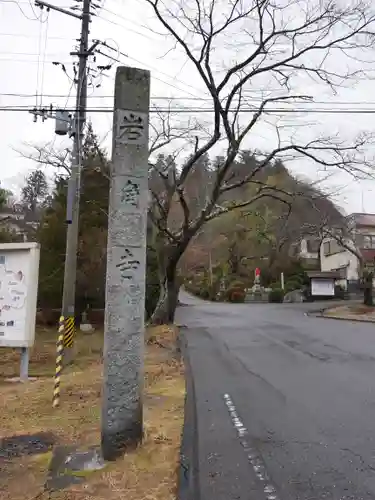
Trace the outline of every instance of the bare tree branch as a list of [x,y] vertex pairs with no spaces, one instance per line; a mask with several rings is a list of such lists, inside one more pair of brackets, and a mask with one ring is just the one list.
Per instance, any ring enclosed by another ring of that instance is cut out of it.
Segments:
[[276,195],[271,192],[263,192],[262,190],[257,194],[242,202],[234,203],[226,207],[223,207],[211,212],[210,214],[206,216],[205,221],[208,221],[220,216],[221,215],[228,213],[239,208],[246,207],[251,205],[263,198],[271,198],[280,202],[284,204],[288,205],[288,201]]
[[53,147],[53,143],[48,143],[43,146],[31,144],[24,144],[27,148],[33,150],[29,153],[18,150],[14,150],[18,153],[24,158],[31,160],[35,162],[40,165],[46,166],[50,166],[57,169],[63,169],[67,175],[70,175],[71,169],[68,160],[70,153],[68,149],[61,151],[56,151]]

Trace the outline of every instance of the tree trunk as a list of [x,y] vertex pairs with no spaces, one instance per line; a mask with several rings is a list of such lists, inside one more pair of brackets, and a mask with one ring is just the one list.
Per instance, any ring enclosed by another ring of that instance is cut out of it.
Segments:
[[155,246],[158,258],[158,269],[160,289],[159,298],[155,309],[150,319],[150,324],[154,325],[167,324],[173,323],[178,302],[178,295],[180,286],[177,271],[177,266],[181,257],[186,249],[191,238],[191,234],[179,242],[172,244],[160,232],[155,239]]
[[366,272],[364,276],[364,305],[369,306],[373,306],[373,273],[371,272]]
[[158,302],[150,320],[150,324],[154,325],[167,324],[173,323],[178,302],[179,286],[177,279],[177,264],[172,261],[164,269],[163,275],[160,278],[160,292]]

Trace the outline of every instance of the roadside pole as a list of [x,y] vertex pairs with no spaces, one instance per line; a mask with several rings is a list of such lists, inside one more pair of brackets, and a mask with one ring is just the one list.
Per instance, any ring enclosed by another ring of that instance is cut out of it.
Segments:
[[[80,182],[83,138],[87,104],[87,63],[88,57],[94,54],[94,50],[101,41],[96,40],[90,48],[88,47],[89,33],[91,18],[91,0],[83,0],[82,13],[78,14],[41,0],[35,0],[35,5],[42,9],[53,10],[77,19],[81,20],[81,29],[79,41],[79,48],[77,52],[71,52],[70,55],[78,56],[79,60],[77,78],[73,78],[77,88],[75,112],[70,134],[73,139],[71,170],[71,175],[68,182],[67,205],[66,221],[68,226],[67,231],[62,306],[61,314],[65,319],[64,341],[65,363],[69,363],[73,357],[73,346],[75,330],[75,300],[77,259],[79,227]],[[37,116],[42,116],[43,122],[49,115],[43,110],[32,110],[36,122]],[[69,127],[64,127],[64,135]]]
[[148,190],[148,135],[150,76],[148,71],[127,67],[119,67],[116,72],[111,183],[109,206],[107,260],[104,352],[104,370],[101,441],[103,458],[107,460],[113,460],[123,453],[126,447],[133,446],[143,438],[143,379],[145,286],[147,214],[149,197]]
[[60,388],[61,376],[63,365],[64,338],[64,329],[65,319],[62,315],[59,321],[59,325],[58,338],[56,346],[56,362],[55,375],[53,396],[52,405],[53,403],[53,408],[57,408],[60,403]]
[[88,47],[88,42],[90,19],[90,10],[91,0],[83,0],[83,8],[82,12],[80,44],[78,54],[79,60],[76,103],[76,111],[73,124],[73,142],[71,175],[68,186],[67,231],[66,249],[62,306],[61,314],[65,319],[64,345],[65,351],[66,363],[69,363],[73,357],[73,346],[75,330],[75,300],[77,259],[79,227],[80,182],[83,135],[84,126],[86,119],[87,91],[87,59],[90,54]]

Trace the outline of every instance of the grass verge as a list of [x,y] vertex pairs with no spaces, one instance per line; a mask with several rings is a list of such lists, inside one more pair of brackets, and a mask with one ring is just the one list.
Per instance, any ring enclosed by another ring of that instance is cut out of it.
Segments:
[[351,305],[346,305],[334,307],[325,310],[323,315],[331,318],[351,320],[367,322],[375,322],[375,307],[372,307],[361,304],[349,304]]
[[[114,500],[127,498],[133,500],[171,500],[176,498],[176,487],[181,431],[182,433],[185,386],[182,366],[172,352],[176,339],[176,329],[167,327],[148,329],[145,359],[145,437],[142,445],[102,470],[90,474],[86,482],[52,494],[41,494],[52,452],[5,461],[0,458],[0,500],[45,500],[50,497],[59,500]],[[3,349],[0,370],[0,437],[4,438],[17,434],[28,434],[40,432],[52,432],[57,438],[58,444],[75,445],[85,448],[100,443],[100,404],[102,377],[102,331],[90,335],[78,333],[76,343],[76,362],[73,367],[67,368],[62,377],[61,406],[54,410],[51,405],[55,356],[56,332],[46,329],[37,331],[36,343],[31,357],[30,376],[39,377],[36,381],[23,384],[6,383],[5,378],[18,375],[18,352]]]

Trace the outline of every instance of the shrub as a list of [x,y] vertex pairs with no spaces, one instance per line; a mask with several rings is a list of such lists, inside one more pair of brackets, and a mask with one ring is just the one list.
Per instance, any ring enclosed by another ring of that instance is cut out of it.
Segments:
[[241,289],[245,289],[245,285],[243,281],[239,280],[234,280],[234,281],[230,283],[229,288],[233,289],[237,288]]
[[280,288],[274,288],[269,292],[268,299],[270,303],[282,303],[283,301],[284,295],[284,291]]
[[58,324],[61,313],[60,309],[42,308],[44,309],[39,309],[36,314],[36,324],[39,326],[52,326],[56,327]]
[[184,285],[186,290],[190,293],[205,300],[216,300],[216,295],[218,288],[218,283],[213,283],[212,287],[206,278],[199,277],[198,279],[194,279],[186,280]]
[[233,303],[243,303],[245,300],[245,290],[235,289],[233,291],[232,289],[229,299],[229,301]]
[[240,303],[244,302],[246,293],[245,290],[245,286],[243,282],[238,280],[234,280],[236,281],[231,282],[226,292],[226,297],[227,301],[235,303]]
[[335,285],[335,290],[334,295],[335,293],[335,298],[341,299],[345,299],[346,295],[346,291],[344,287],[341,285]]
[[194,295],[199,296],[201,292],[202,288],[200,285],[194,282],[189,283],[189,282],[185,284],[185,287],[188,292]]
[[309,302],[311,302],[313,299],[311,292],[311,288],[307,286],[304,286],[302,290],[303,292],[303,296],[304,296],[306,301]]
[[299,281],[295,280],[290,280],[285,283],[285,290],[286,292],[290,292],[296,290],[301,289],[302,284]]

